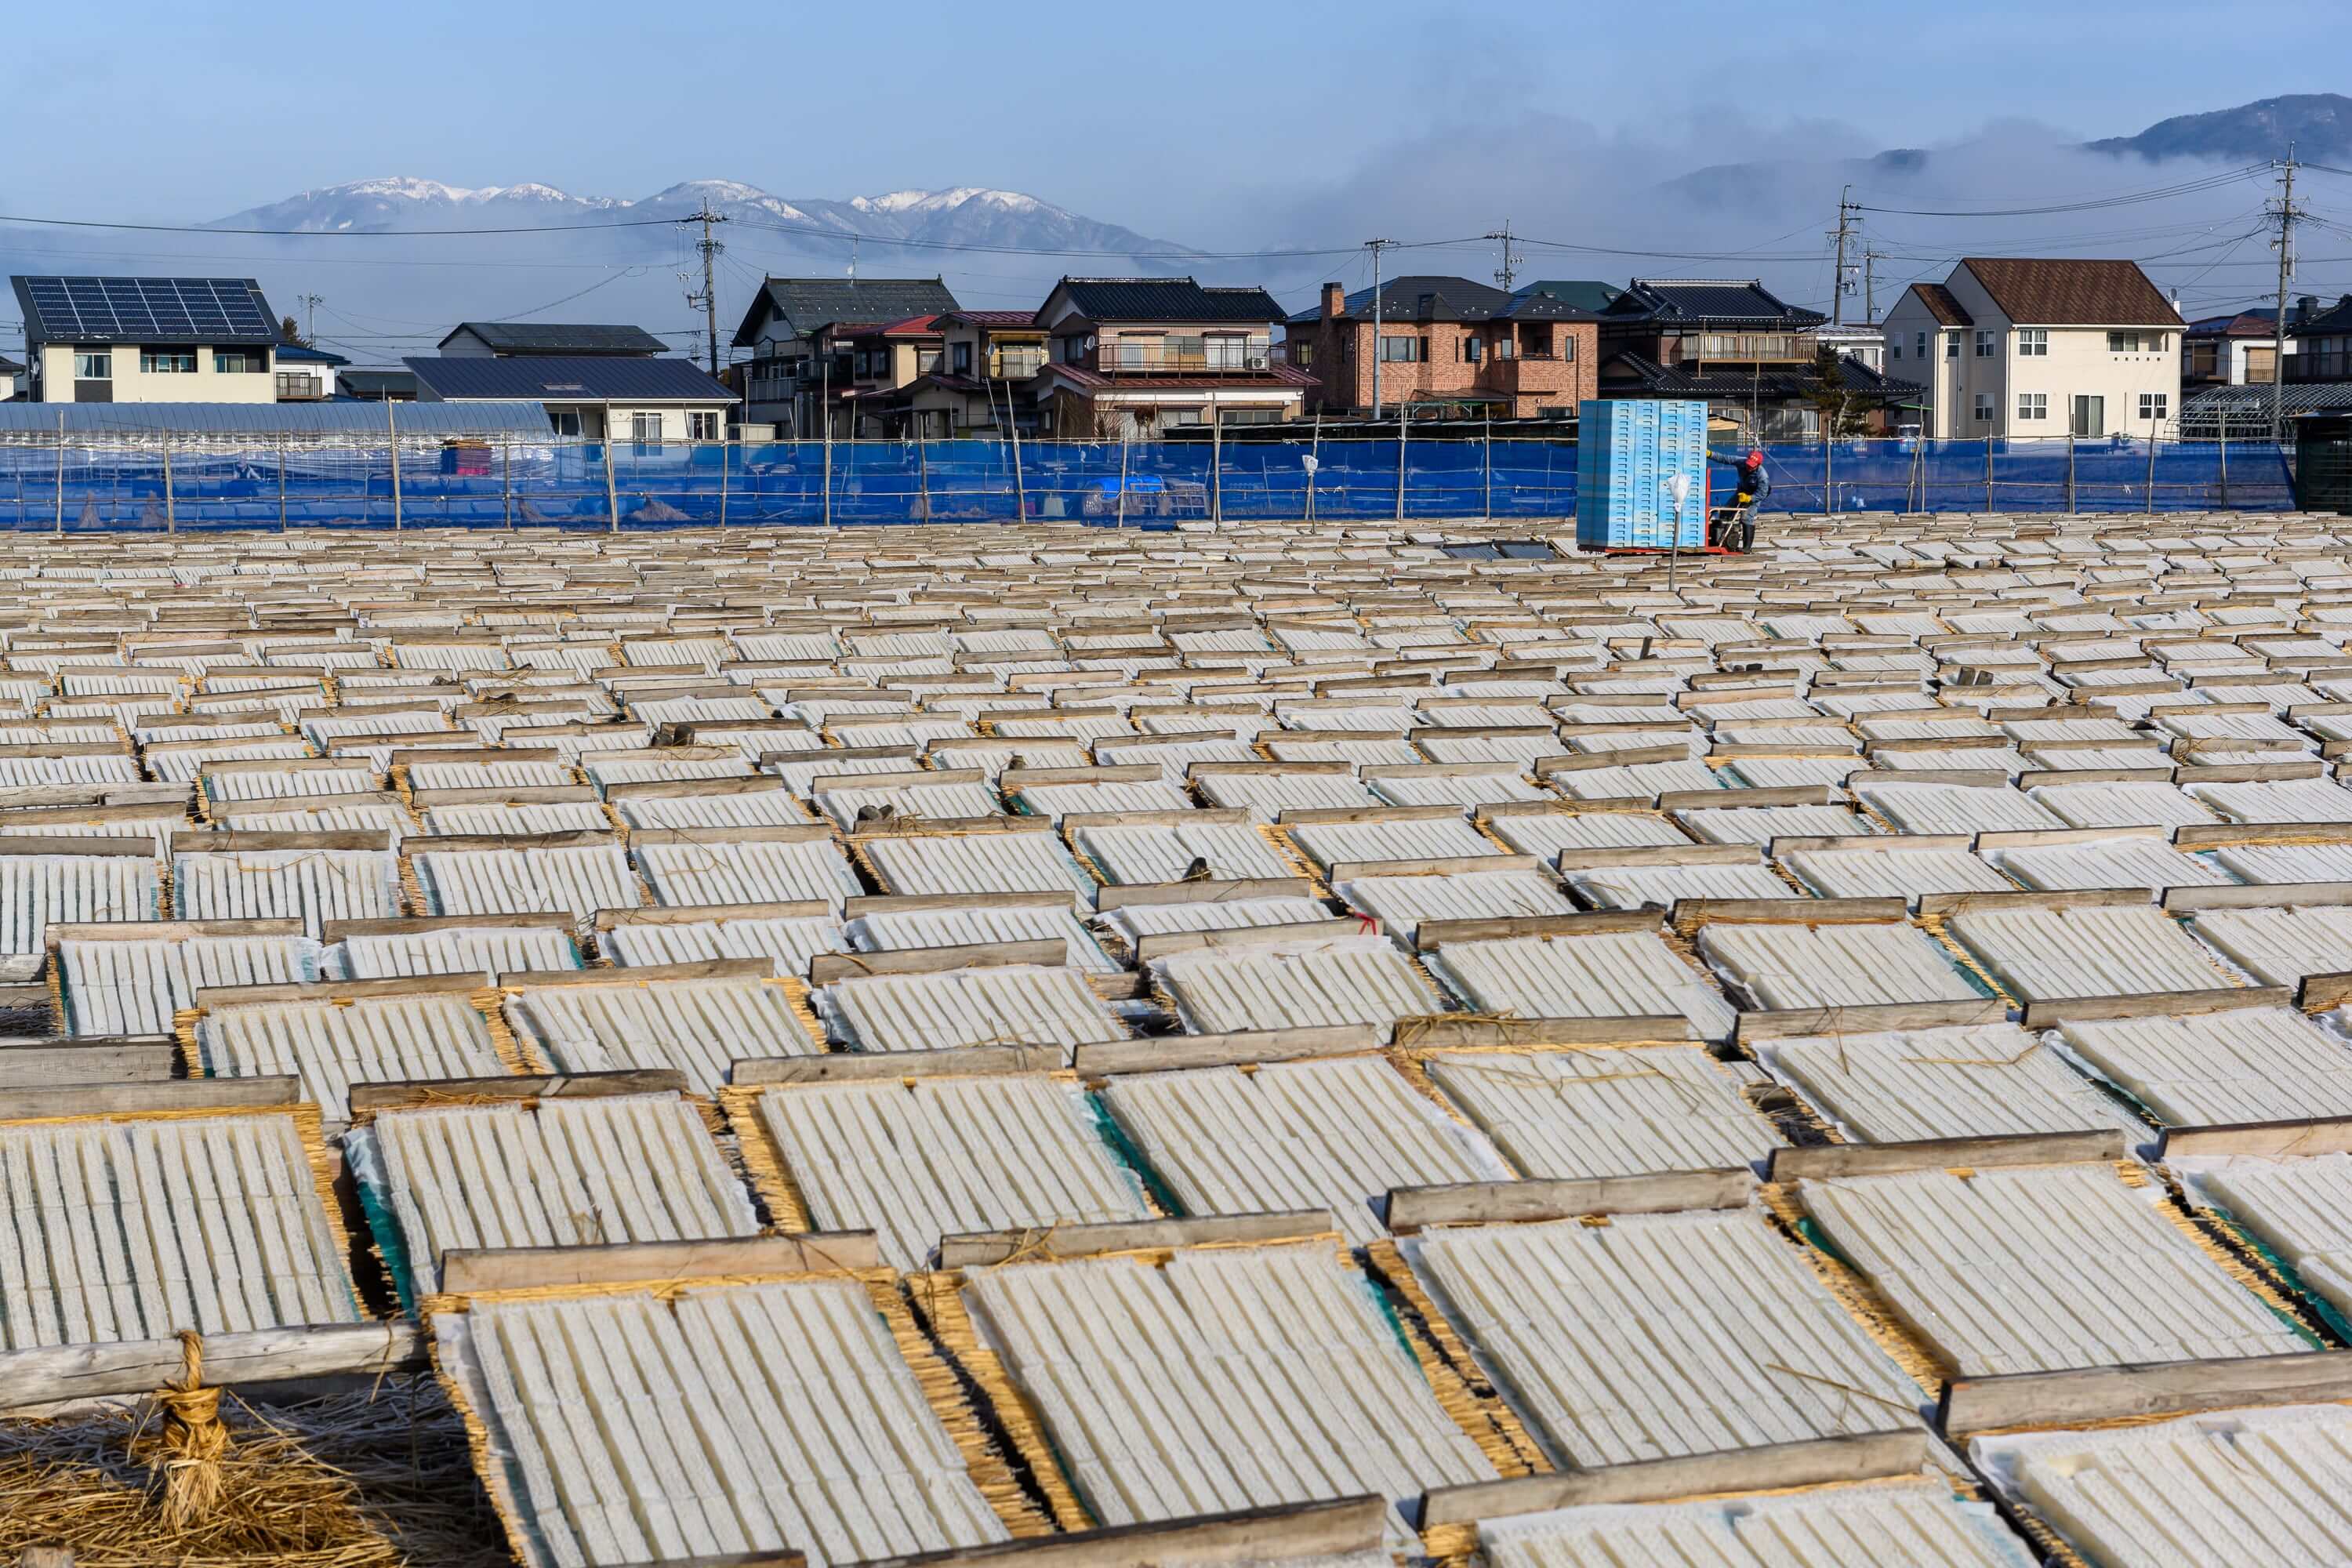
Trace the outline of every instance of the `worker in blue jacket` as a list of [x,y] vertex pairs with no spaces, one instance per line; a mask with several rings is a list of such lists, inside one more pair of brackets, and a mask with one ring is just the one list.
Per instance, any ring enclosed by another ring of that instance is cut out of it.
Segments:
[[1734,469],[1733,495],[1724,520],[1719,542],[1726,547],[1745,552],[1752,547],[1756,532],[1755,513],[1771,488],[1765,471],[1765,456],[1760,447],[1752,447],[1738,457],[1713,451],[1708,452],[1709,461]]

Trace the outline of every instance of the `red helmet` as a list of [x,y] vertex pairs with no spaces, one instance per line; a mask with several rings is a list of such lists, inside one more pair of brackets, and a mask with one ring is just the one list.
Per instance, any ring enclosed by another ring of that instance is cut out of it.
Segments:
[[1760,447],[1749,449],[1747,455],[1746,460],[1748,466],[1760,467],[1766,458]]

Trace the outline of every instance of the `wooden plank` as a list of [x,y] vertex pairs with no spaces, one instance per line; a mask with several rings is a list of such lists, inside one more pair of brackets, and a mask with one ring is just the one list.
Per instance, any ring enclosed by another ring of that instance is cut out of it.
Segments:
[[[404,841],[404,852],[409,856],[436,852],[468,853],[495,850],[552,849],[614,846],[622,842],[615,829],[581,830],[549,833],[504,835],[408,835]],[[646,834],[634,835],[635,841],[644,841]],[[753,830],[730,830],[737,835]],[[698,841],[708,840],[705,834]]]
[[[834,835],[829,824],[815,823],[772,825],[754,826],[730,826],[716,829],[635,829],[628,838],[632,847],[688,845],[711,850],[734,843],[801,843],[830,840]],[[434,840],[422,840],[428,847]]]
[[1840,791],[1825,784],[1748,789],[1717,789],[1664,792],[1656,797],[1659,811],[1731,809],[1840,804],[1843,797]]
[[2290,1005],[2294,993],[2284,986],[2248,986],[2157,993],[2129,995],[2059,998],[2026,1002],[2022,1023],[2030,1030],[2038,1030],[2065,1022],[2085,1022],[2181,1014],[2201,1014],[2251,1007],[2284,1006]]
[[774,978],[772,960],[762,958],[723,958],[668,963],[589,969],[509,972],[498,976],[497,986],[503,990],[575,985],[628,985],[669,981],[727,979],[767,980]]
[[1738,1017],[1735,1038],[1741,1045],[1759,1040],[1855,1035],[1996,1024],[2007,1019],[2007,1005],[1998,996],[1958,1000],[1743,1012]]
[[1741,1207],[1754,1193],[1757,1184],[1751,1170],[1744,1167],[1646,1173],[1637,1175],[1553,1180],[1520,1180],[1405,1187],[1390,1190],[1384,1200],[1384,1220],[1391,1233],[1407,1236],[1431,1226],[1551,1220],[1601,1214],[1645,1214]]
[[2243,1155],[2265,1157],[2309,1156],[2352,1152],[2352,1117],[2166,1128],[2161,1136],[2158,1158]]
[[2352,881],[2328,881],[2209,886],[2186,884],[2165,889],[2160,906],[2168,911],[2336,906],[2352,904]]
[[1025,788],[1055,785],[1155,782],[1163,777],[1160,764],[1148,763],[1065,768],[1006,768],[1000,776],[1000,789],[1007,797]]
[[2259,845],[2352,843],[2352,820],[2336,822],[2252,824],[2224,823],[2182,825],[2174,830],[2172,841],[2176,847],[2192,849]]
[[1747,841],[1719,844],[1691,843],[1563,849],[1557,858],[1558,868],[1563,872],[1601,868],[1761,864],[1762,847]]
[[2260,782],[2280,782],[2319,778],[2326,774],[2326,765],[2317,759],[2288,763],[2221,764],[2206,766],[2182,765],[2174,769],[2174,781],[2179,784]]
[[1682,899],[1673,906],[1673,921],[1678,926],[1713,922],[1822,924],[1899,922],[1907,921],[1910,908],[1904,898],[1862,898],[1811,899],[1792,892],[1787,899]]
[[1238,901],[1282,898],[1307,899],[1317,897],[1313,882],[1303,877],[1200,880],[1195,882],[1108,884],[1096,889],[1097,910],[1105,913],[1129,905]]
[[416,1108],[461,1100],[511,1100],[598,1098],[686,1091],[688,1086],[683,1072],[668,1068],[628,1068],[590,1073],[513,1076],[443,1079],[394,1080],[350,1084],[347,1099],[353,1114]]
[[2091,1131],[1908,1141],[1870,1144],[1848,1143],[1776,1148],[1772,1152],[1767,1179],[1772,1182],[1861,1176],[1953,1167],[2001,1168],[2030,1165],[2114,1161],[2124,1157],[2126,1134],[2121,1128]]
[[868,952],[824,952],[813,955],[807,977],[812,987],[873,975],[936,973],[971,968],[1024,965],[1055,968],[1064,966],[1068,955],[1067,943],[1060,938],[1049,938],[1013,942],[887,950]]
[[1903,836],[1868,833],[1829,837],[1801,836],[1775,837],[1765,845],[1767,856],[1775,859],[1797,852],[1873,853],[1887,854],[1917,851],[1968,851],[1971,846],[1970,835],[1961,834]]
[[[1372,806],[1321,808],[1286,808],[1277,814],[1277,823],[1286,826],[1315,824],[1427,821],[1458,819],[1462,814],[1457,806],[1442,805],[1424,806]],[[1266,764],[1284,771],[1299,764]]]
[[2113,888],[2109,889],[2029,890],[2004,892],[1957,892],[1921,894],[1918,902],[1920,915],[1947,917],[1991,912],[2135,906],[2146,906],[2151,902],[2149,889],[2140,888]]
[[1146,965],[1176,953],[1211,948],[1233,948],[1289,941],[1327,941],[1340,937],[1383,934],[1380,923],[1367,916],[1352,915],[1332,919],[1216,929],[1158,932],[1143,935],[1135,943],[1137,963]]
[[[131,837],[0,835],[0,858],[55,857],[58,856],[154,858],[158,848],[152,835]],[[185,835],[174,835],[173,843],[175,849]]]
[[2116,838],[2164,838],[2169,830],[2156,825],[2131,825],[2119,826],[2081,827],[1982,832],[1975,835],[1971,847],[1979,851],[2000,849],[2069,846]]
[[459,1296],[506,1289],[790,1274],[878,1268],[881,1262],[872,1231],[843,1231],[691,1241],[636,1243],[553,1248],[450,1249],[444,1254],[441,1268],[443,1290]]
[[1694,1041],[1699,1037],[1693,1023],[1683,1015],[1503,1018],[1440,1014],[1400,1019],[1394,1026],[1393,1043],[1400,1047],[1423,1050],[1499,1046],[1581,1046]]
[[814,1056],[738,1059],[731,1066],[729,1081],[739,1087],[858,1081],[883,1081],[932,1078],[1050,1072],[1064,1067],[1065,1051],[1050,1044],[960,1047],[927,1051],[831,1053]]
[[250,1005],[303,1002],[331,1003],[412,995],[468,995],[489,988],[496,983],[488,972],[313,982],[292,982],[247,986],[200,988],[194,993],[194,1005],[200,1010]]
[[[722,904],[671,905],[599,910],[594,926],[600,932],[628,925],[672,925],[709,922],[721,924],[733,920],[778,920],[827,918],[833,913],[831,904],[822,900]],[[537,917],[569,928],[572,918],[564,915]]]
[[1956,1379],[1947,1384],[1937,1405],[1937,1426],[1950,1436],[2019,1427],[2048,1428],[2231,1408],[2352,1401],[2352,1351],[2321,1351],[2243,1358],[2137,1363],[2057,1372]]
[[1307,1239],[1330,1235],[1336,1226],[1327,1210],[1304,1210],[1075,1225],[965,1233],[940,1237],[940,1267],[950,1268],[990,1266],[1018,1257],[1078,1258],[1109,1253],[1213,1244],[1259,1243]]
[[1491,855],[1331,862],[1327,868],[1327,876],[1334,885],[1364,878],[1475,875],[1500,872],[1525,872],[1549,875],[1544,863],[1538,857],[1498,853]]
[[1763,1492],[1918,1474],[1927,1466],[1928,1433],[1916,1422],[1885,1431],[1537,1475],[1433,1489],[1423,1494],[1418,1523],[1423,1530],[1577,1506],[1646,1503],[1732,1493]]
[[2324,1012],[2352,1001],[2352,972],[2329,972],[2305,976],[2295,990],[2295,1005],[2305,1012]]
[[293,1075],[11,1087],[0,1091],[0,1121],[66,1117],[94,1117],[156,1111],[268,1109],[301,1103],[300,1079]]
[[1601,768],[1688,761],[1692,754],[1686,740],[1664,744],[1612,749],[1599,752],[1541,756],[1534,761],[1534,773],[1538,779],[1548,779],[1561,773],[1594,771]]
[[[1178,809],[1151,811],[1065,813],[1057,819],[1065,832],[1101,826],[1175,826],[1213,825],[1234,826],[1252,822],[1252,814],[1244,807]],[[1159,775],[1157,768],[1150,769],[1155,777]]]
[[[424,1369],[427,1364],[424,1331],[414,1323],[394,1321],[278,1328],[204,1336],[205,1382],[218,1386],[340,1376],[368,1377]],[[64,1402],[110,1395],[147,1394],[179,1375],[183,1352],[177,1340],[152,1340],[0,1351],[0,1415]]]
[[845,921],[887,913],[993,908],[1042,908],[1069,910],[1074,898],[1070,890],[1023,890],[1008,892],[961,892],[941,894],[858,896],[846,900],[843,909]]
[[1662,905],[1645,905],[1634,909],[1584,911],[1561,915],[1513,916],[1421,921],[1412,937],[1417,951],[1434,952],[1449,944],[1535,937],[1561,937],[1656,931],[1663,924],[1665,911]]
[[44,1042],[0,1047],[0,1090],[96,1084],[153,1084],[172,1080],[177,1065],[178,1049],[173,1041],[157,1038]]
[[130,941],[181,942],[196,936],[301,936],[305,931],[299,920],[244,920],[193,921],[164,921],[77,923],[54,921],[45,928],[45,942],[53,951],[61,942]]
[[[1367,1496],[1185,1518],[1175,1521],[1089,1530],[1055,1536],[1015,1539],[967,1549],[868,1561],[862,1568],[1249,1568],[1289,1563],[1325,1563],[1381,1552],[1387,1500]],[[662,1564],[656,1568],[688,1568],[691,1565]]]
[[1215,1066],[1244,1065],[1356,1053],[1381,1048],[1388,1044],[1390,1030],[1386,1025],[1349,1024],[1256,1031],[1162,1037],[1077,1045],[1071,1065],[1081,1078]]
[[400,917],[331,921],[322,923],[321,939],[331,944],[351,937],[410,934],[465,929],[550,929],[571,932],[574,923],[571,916],[561,912]]

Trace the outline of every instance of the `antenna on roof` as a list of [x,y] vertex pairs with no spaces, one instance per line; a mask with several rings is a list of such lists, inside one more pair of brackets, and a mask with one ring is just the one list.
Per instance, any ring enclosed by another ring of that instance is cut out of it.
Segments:
[[856,279],[858,254],[858,237],[852,233],[852,253],[847,272],[849,281],[854,284]]

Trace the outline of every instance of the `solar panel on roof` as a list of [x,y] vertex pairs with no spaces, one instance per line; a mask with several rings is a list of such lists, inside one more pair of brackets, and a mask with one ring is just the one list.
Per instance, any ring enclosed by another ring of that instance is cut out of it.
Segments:
[[241,279],[33,277],[22,280],[45,330],[54,338],[71,337],[91,342],[133,342],[159,338],[191,338],[202,341],[270,341],[278,335],[249,282]]

